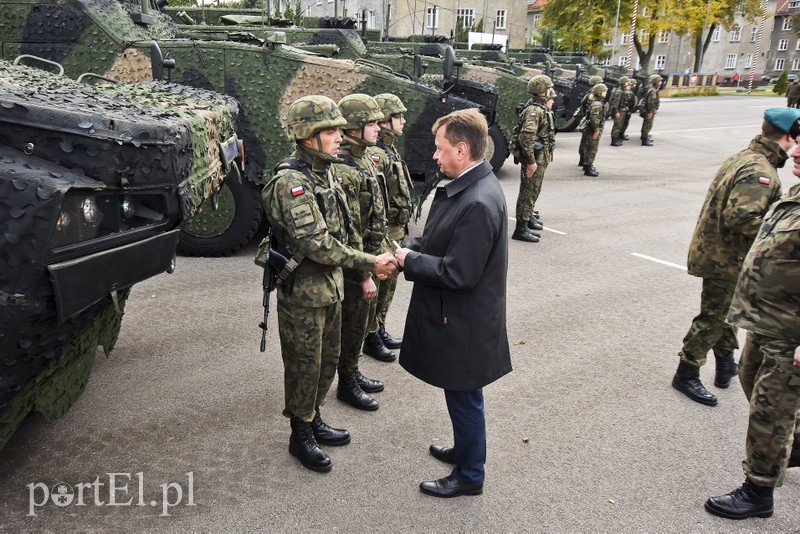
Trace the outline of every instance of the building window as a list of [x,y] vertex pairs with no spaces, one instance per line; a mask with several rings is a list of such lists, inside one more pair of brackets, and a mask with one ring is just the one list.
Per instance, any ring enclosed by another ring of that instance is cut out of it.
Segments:
[[721,31],[721,26],[717,26],[714,31],[712,38],[713,43],[714,42],[718,42],[720,41]]
[[644,17],[648,17],[648,8],[646,7],[642,7],[641,10],[641,16]]
[[456,15],[457,21],[461,23],[461,27],[466,28],[473,28],[475,21],[475,10],[471,8],[462,8],[457,10]]
[[756,42],[758,35],[758,26],[756,26],[751,29],[751,33],[750,42]]
[[800,58],[796,58],[792,60],[792,68],[791,70],[795,71],[800,70]]
[[740,42],[741,38],[741,28],[738,26],[734,26],[730,33],[730,42]]
[[611,39],[607,39],[604,41],[604,45],[607,46],[612,46],[613,42],[613,40]]
[[789,2],[788,7],[789,8],[796,8],[800,7],[800,0],[793,0]]
[[745,60],[744,69],[748,69],[752,67],[753,55],[752,53],[749,53],[745,55]]
[[496,24],[495,28],[502,30],[506,29],[506,15],[507,11],[504,9],[500,10],[497,10],[496,14],[496,18],[495,22]]
[[667,43],[669,42],[669,38],[670,32],[668,31],[660,31],[658,37],[658,42],[661,43]]
[[430,29],[434,29],[438,27],[438,20],[439,16],[438,9],[434,7],[428,7],[426,11],[426,28]]
[[627,44],[629,40],[629,35],[628,33],[624,33],[622,34],[621,35],[621,44]]
[[782,23],[782,30],[790,30],[791,28],[791,18],[789,17],[784,17]]
[[657,55],[655,61],[655,69],[658,70],[662,70],[665,68],[666,64],[666,55]]
[[370,10],[368,16],[368,28],[371,29],[376,29],[377,27],[376,22],[377,18],[375,10]]
[[778,43],[778,48],[776,48],[780,51],[784,51],[788,49],[788,39],[780,39]]
[[628,56],[620,56],[618,61],[618,65],[621,66],[627,66],[628,62]]
[[780,58],[775,60],[775,65],[774,70],[778,71],[782,71],[784,69],[785,61],[783,58]]
[[539,26],[540,24],[541,16],[542,15],[537,13],[533,15],[533,26]]
[[605,57],[607,58],[602,59],[600,63],[601,65],[606,66],[610,66],[611,64],[611,58],[609,57]]
[[725,69],[734,69],[736,66],[736,62],[737,58],[736,54],[727,54],[726,58]]
[[645,29],[644,29],[640,31],[639,39],[640,43],[645,43],[649,38],[649,31]]

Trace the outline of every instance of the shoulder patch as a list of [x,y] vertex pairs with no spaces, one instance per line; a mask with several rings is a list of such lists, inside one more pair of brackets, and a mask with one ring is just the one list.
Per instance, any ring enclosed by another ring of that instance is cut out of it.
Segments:
[[298,185],[291,188],[291,193],[293,197],[296,197],[305,193],[305,189],[302,185]]
[[314,217],[311,209],[308,204],[302,204],[292,208],[290,211],[295,227],[299,228],[310,224],[314,223]]
[[758,178],[758,182],[762,184],[768,185],[771,183],[771,179],[769,177],[765,176],[762,176]]

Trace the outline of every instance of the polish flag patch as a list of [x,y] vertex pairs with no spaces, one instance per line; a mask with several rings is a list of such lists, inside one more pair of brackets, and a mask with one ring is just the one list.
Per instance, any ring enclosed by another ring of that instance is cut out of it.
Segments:
[[763,176],[761,177],[759,177],[758,182],[762,184],[768,185],[771,183],[771,179],[769,177]]
[[380,161],[380,157],[377,155],[372,155],[371,157],[372,161],[377,163],[378,162]]
[[291,193],[293,197],[296,197],[305,193],[305,189],[301,184],[297,186],[291,188]]

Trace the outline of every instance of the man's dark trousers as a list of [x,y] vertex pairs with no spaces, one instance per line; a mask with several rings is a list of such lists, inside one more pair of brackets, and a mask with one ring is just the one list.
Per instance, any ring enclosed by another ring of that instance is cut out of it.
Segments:
[[456,466],[451,475],[459,481],[480,484],[484,483],[484,467],[486,459],[486,439],[483,389],[469,391],[461,391],[445,390],[446,402],[453,427],[455,460]]

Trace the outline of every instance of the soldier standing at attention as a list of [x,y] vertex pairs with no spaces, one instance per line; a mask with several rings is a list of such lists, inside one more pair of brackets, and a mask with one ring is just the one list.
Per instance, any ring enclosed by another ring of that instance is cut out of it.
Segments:
[[593,164],[599,146],[599,142],[605,122],[605,107],[604,100],[607,93],[607,85],[600,83],[592,87],[592,94],[594,97],[586,114],[582,119],[580,127],[582,134],[579,150],[580,158],[584,163],[583,169],[584,175],[595,177],[600,175],[596,169]]
[[[596,98],[592,91],[593,87],[598,84],[603,83],[603,77],[596,75],[592,75],[589,80],[589,89],[582,98],[580,108],[581,121],[578,125],[583,124],[583,120],[587,117],[590,107]],[[579,147],[579,166],[582,168],[585,164],[583,156],[583,150]]]
[[[406,122],[404,114],[407,110],[402,101],[396,95],[385,93],[374,96],[382,112],[382,118],[378,123],[380,130],[378,141],[375,148],[370,149],[370,153],[377,163],[380,174],[385,180],[386,201],[385,205],[388,241],[403,245],[408,234],[408,226],[413,210],[412,199],[413,183],[406,165],[400,155],[395,143],[398,137],[402,136]],[[397,356],[389,349],[399,349],[403,339],[393,337],[387,331],[385,325],[387,314],[392,301],[398,278],[392,278],[380,283],[377,300],[371,304],[368,332],[364,345],[364,353],[383,361],[394,361]],[[387,252],[395,250],[391,248]]]
[[[377,103],[371,96],[364,94],[352,94],[341,99],[338,104],[343,116],[347,122],[338,156],[342,163],[334,163],[334,172],[341,180],[342,188],[346,195],[352,219],[350,245],[369,254],[379,255],[385,248],[386,230],[384,203],[385,194],[381,191],[375,164],[367,153],[369,147],[375,144],[380,129],[377,123],[383,116]],[[378,295],[378,287],[369,269],[343,269],[344,283],[344,297],[342,303],[342,321],[341,350],[338,366],[338,376],[337,399],[359,409],[373,411],[379,408],[378,402],[368,394],[384,390],[383,382],[366,378],[359,369],[358,364],[367,327],[370,304]]]
[[331,171],[331,163],[336,162],[341,140],[340,128],[346,124],[336,103],[328,97],[315,95],[299,98],[288,108],[287,121],[289,135],[296,143],[294,152],[276,167],[276,173],[266,184],[262,193],[262,201],[275,239],[291,259],[281,274],[277,295],[278,324],[284,368],[285,404],[283,414],[290,419],[292,430],[288,449],[306,468],[320,472],[331,471],[331,459],[317,444],[343,446],[351,441],[347,430],[333,429],[321,419],[319,408],[323,403],[335,375],[340,351],[341,327],[341,302],[344,291],[342,268],[372,270],[381,280],[397,273],[392,255],[373,256],[346,245],[349,213],[340,184]]
[[552,162],[555,143],[555,119],[551,110],[555,96],[551,79],[543,74],[532,77],[528,83],[528,91],[532,95],[521,115],[522,122],[517,140],[521,157],[521,182],[516,207],[516,226],[511,238],[534,243],[539,242],[540,235],[533,231],[544,228],[539,221],[538,213],[535,209],[535,203],[541,191],[544,175],[548,164]]
[[635,105],[635,96],[630,87],[630,79],[626,76],[619,77],[619,88],[612,94],[611,111],[613,119],[613,125],[611,133],[611,146],[623,146],[623,141],[627,139],[625,132],[628,126],[631,114],[631,110]]
[[[782,485],[787,468],[800,467],[800,433],[797,428],[800,415],[800,185],[795,185],[784,198],[774,205],[767,215],[750,250],[745,259],[727,319],[732,324],[748,330],[745,346],[741,356],[739,377],[750,406],[745,459],[742,464],[746,479],[741,487],[725,495],[709,498],[704,506],[711,514],[730,519],[765,518],[773,514],[773,489]],[[793,174],[800,177],[800,147],[795,147],[791,155],[794,163]]]
[[793,108],[797,108],[800,101],[800,78],[793,81],[789,86],[787,90],[787,106]]
[[644,99],[641,106],[640,115],[643,119],[641,134],[641,144],[644,146],[653,146],[653,142],[650,133],[653,125],[654,119],[660,104],[660,100],[659,91],[663,80],[659,74],[652,74],[648,79],[648,85]]
[[747,148],[726,160],[711,183],[695,229],[688,256],[688,273],[703,278],[700,309],[683,341],[678,369],[672,380],[673,387],[694,401],[710,406],[717,405],[717,398],[705,389],[699,378],[700,367],[705,364],[707,352],[713,349],[716,361],[715,387],[727,388],[736,372],[733,352],[738,346],[735,328],[725,322],[742,262],[754,239],[768,207],[781,196],[781,186],[776,169],[783,166],[788,157],[787,153],[798,140],[800,111],[788,108],[772,108],[765,111],[761,135],[756,136]]

